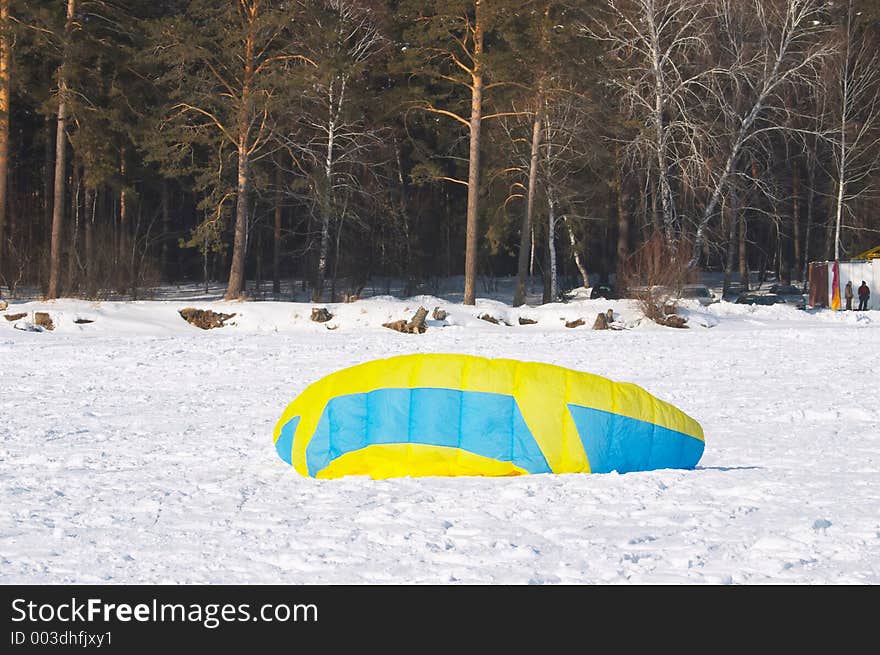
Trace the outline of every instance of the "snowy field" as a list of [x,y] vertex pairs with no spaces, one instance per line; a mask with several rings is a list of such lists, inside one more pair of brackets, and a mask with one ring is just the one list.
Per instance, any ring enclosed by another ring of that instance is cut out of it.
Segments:
[[[484,299],[474,308],[426,297],[404,300],[378,297],[329,307],[336,317],[325,325],[310,322],[308,303],[160,301],[94,303],[86,301],[14,302],[5,313],[29,312],[17,322],[0,321],[0,583],[322,583],[875,584],[880,583],[880,401],[877,364],[880,359],[880,315],[719,304],[690,308],[688,331],[645,324],[631,301],[589,301],[517,309]],[[546,475],[499,479],[459,478],[313,480],[301,477],[277,457],[272,442],[272,430],[286,405],[309,383],[334,370],[375,358],[413,352],[454,352],[545,361],[635,383],[702,422],[707,448],[697,469],[597,475]],[[449,310],[448,326],[433,322],[425,335],[402,335],[380,327],[382,322],[410,317],[419,304]],[[176,310],[188,306],[238,313],[227,327],[204,332],[183,322]],[[595,314],[611,306],[625,331],[591,331]],[[24,332],[37,309],[51,312],[54,332]],[[538,320],[538,325],[505,327],[476,319],[484,311],[515,324],[520,315]],[[566,330],[563,322],[582,317],[587,326]]]

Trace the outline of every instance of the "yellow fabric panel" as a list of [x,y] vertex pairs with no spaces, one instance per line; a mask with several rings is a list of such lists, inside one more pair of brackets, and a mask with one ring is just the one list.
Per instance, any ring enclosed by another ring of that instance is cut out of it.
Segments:
[[406,444],[388,444],[372,445],[365,448],[347,453],[333,460],[328,466],[317,473],[316,478],[329,479],[350,475],[366,475],[376,479],[397,477],[446,476],[505,476],[526,475],[527,471],[510,463],[488,458],[455,448],[410,443]]
[[334,397],[368,392],[384,388],[442,388],[510,395],[515,397],[523,417],[553,472],[590,472],[589,462],[567,405],[574,404],[609,412],[648,422],[704,440],[703,430],[697,422],[673,406],[656,398],[634,384],[614,382],[606,378],[549,364],[505,359],[493,359],[457,354],[415,354],[370,361],[329,375],[306,388],[285,410],[275,429],[274,436],[276,441],[283,425],[294,416],[301,416],[292,447],[292,463],[299,473],[307,476],[306,449],[328,401]]
[[550,467],[555,472],[590,472],[588,460],[574,422],[567,406],[569,394],[569,371],[560,367],[530,362],[517,362],[520,366],[514,389],[507,391],[515,396],[524,420],[536,440]]

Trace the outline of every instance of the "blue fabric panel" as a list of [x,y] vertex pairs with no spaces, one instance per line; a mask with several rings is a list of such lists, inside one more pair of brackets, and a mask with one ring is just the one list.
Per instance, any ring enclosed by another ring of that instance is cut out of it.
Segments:
[[510,462],[532,473],[546,473],[551,471],[537,443],[529,430],[513,397],[507,395],[436,388],[416,388],[412,389],[381,389],[366,393],[335,397],[328,402],[306,450],[306,461],[309,472],[313,476],[341,455],[373,444],[412,443],[461,448],[482,456]]
[[331,458],[335,458],[344,453],[360,449],[368,445],[367,438],[367,394],[353,394],[334,398],[328,403],[325,411],[329,417],[330,445]]
[[488,457],[502,461],[513,461],[513,409],[515,402],[512,396],[478,392],[467,392],[462,394],[461,421],[461,448]]
[[593,473],[605,473],[613,471],[620,473],[669,468],[693,469],[703,454],[704,442],[688,435],[648,422],[600,410],[569,404],[569,409],[576,425]]
[[278,439],[275,444],[275,448],[279,455],[287,464],[291,464],[292,443],[297,426],[301,418],[297,416],[290,419],[282,428]]
[[[306,462],[309,473],[309,475],[313,476],[330,461],[341,454],[339,452],[331,456],[330,427],[330,422],[328,409],[326,406],[313,435],[307,446],[307,455]],[[316,463],[320,464],[319,468],[316,468]]]
[[366,444],[379,444],[396,443],[409,441],[409,431],[407,427],[409,423],[411,396],[410,389],[388,389],[381,392],[376,391],[365,394],[366,398]]
[[[462,402],[462,392],[456,390],[428,388],[415,388],[407,391],[411,393],[411,401],[409,423],[409,441],[422,444],[451,447],[458,447],[460,443],[460,421]],[[396,391],[389,389],[382,392]]]

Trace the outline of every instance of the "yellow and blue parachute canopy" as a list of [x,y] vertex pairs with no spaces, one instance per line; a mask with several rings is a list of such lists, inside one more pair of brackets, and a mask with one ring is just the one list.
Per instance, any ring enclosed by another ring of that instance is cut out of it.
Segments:
[[324,479],[363,474],[373,478],[470,475],[499,476],[546,473],[621,473],[668,468],[693,469],[705,451],[702,427],[686,414],[634,384],[614,382],[602,377],[549,364],[455,354],[413,354],[371,361],[330,374],[307,387],[284,411],[274,430],[275,447],[280,457],[303,475]]

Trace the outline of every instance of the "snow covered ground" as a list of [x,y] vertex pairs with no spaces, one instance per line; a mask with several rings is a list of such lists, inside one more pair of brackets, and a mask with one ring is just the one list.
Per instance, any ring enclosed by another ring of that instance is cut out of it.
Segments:
[[[311,303],[199,301],[196,296],[158,301],[94,303],[76,300],[13,302],[5,314],[29,313],[17,322],[0,321],[0,583],[495,583],[880,584],[880,433],[877,364],[880,359],[880,315],[719,304],[690,310],[688,331],[642,323],[631,301],[577,300],[565,304],[515,309],[498,301],[481,300],[475,309],[428,296],[402,300],[382,296],[328,307],[336,316],[325,326],[309,321]],[[276,456],[271,431],[284,408],[307,384],[332,371],[373,358],[413,352],[455,352],[546,361],[638,384],[702,422],[707,448],[697,470],[595,475],[547,475],[500,479],[458,478],[315,480],[301,477]],[[402,335],[381,327],[381,322],[410,317],[419,304],[449,310],[448,326],[433,322],[425,335]],[[225,328],[203,331],[186,324],[176,312],[185,305],[238,314]],[[591,331],[594,317],[611,306],[625,331]],[[49,311],[57,328],[50,332],[24,332],[38,310]],[[515,326],[492,325],[475,317],[485,311]],[[566,330],[564,320],[585,318],[587,326]],[[538,320],[538,325],[518,326],[519,315]]]

